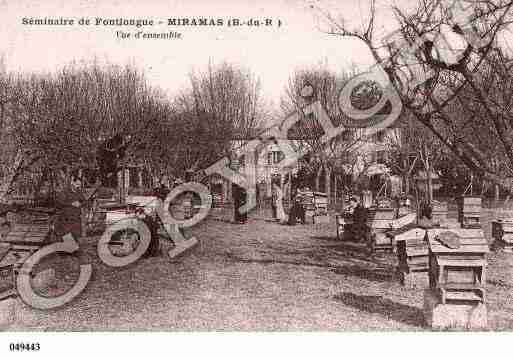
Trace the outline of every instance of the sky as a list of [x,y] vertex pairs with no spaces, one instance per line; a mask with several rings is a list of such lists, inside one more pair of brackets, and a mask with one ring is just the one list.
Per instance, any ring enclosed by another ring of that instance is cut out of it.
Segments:
[[[144,70],[151,84],[160,87],[170,95],[187,85],[187,77],[191,70],[203,70],[209,62],[215,63],[226,61],[249,68],[260,78],[263,96],[270,101],[278,102],[288,79],[295,69],[324,62],[334,71],[342,71],[354,63],[364,68],[371,65],[372,61],[366,48],[360,42],[322,33],[318,17],[305,0],[216,0],[208,1],[190,0],[106,1],[54,0],[40,1],[0,0],[0,51],[7,70],[26,72],[54,71],[72,62],[87,62],[93,60],[121,64],[132,64]],[[54,18],[63,17],[77,20],[81,17],[124,18],[150,18],[164,24],[143,28],[144,32],[181,32],[183,38],[179,40],[157,39],[118,39],[115,31],[136,32],[137,28],[128,26],[65,26],[23,25],[21,19],[25,18]],[[173,27],[167,26],[167,19],[177,17],[238,18],[242,19],[269,18],[282,21],[281,27]],[[366,1],[351,0],[334,2],[324,1],[323,8],[332,9],[350,19],[360,19],[362,13],[366,13]]]
[[[188,84],[188,75],[192,70],[203,71],[210,61],[214,64],[226,61],[248,68],[260,78],[263,96],[269,101],[278,102],[291,75],[298,68],[324,63],[332,70],[342,72],[356,64],[363,71],[374,64],[368,50],[361,41],[327,34],[321,30],[326,28],[322,15],[309,5],[314,4],[336,16],[343,16],[350,28],[360,28],[368,15],[369,0],[145,0],[88,0],[0,0],[0,53],[7,70],[25,72],[55,71],[69,63],[89,62],[93,60],[123,65],[132,64],[144,70],[151,84],[160,87],[171,96]],[[76,21],[80,18],[139,18],[152,19],[163,24],[138,29],[130,26],[50,26],[22,25],[22,18],[46,18],[71,18]],[[238,18],[242,20],[271,18],[275,25],[277,20],[281,20],[282,26],[262,27],[243,26],[176,27],[167,25],[167,18],[206,18]],[[414,6],[416,2],[409,0],[377,0],[376,32],[378,37],[394,30],[395,23],[390,8],[393,3],[403,8]],[[141,31],[161,33],[171,31],[182,32],[182,39],[121,39],[116,36],[116,31],[133,32]]]

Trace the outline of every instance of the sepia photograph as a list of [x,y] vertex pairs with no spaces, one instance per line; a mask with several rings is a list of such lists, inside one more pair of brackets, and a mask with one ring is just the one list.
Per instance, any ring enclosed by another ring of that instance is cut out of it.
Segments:
[[0,8],[0,332],[12,335],[4,348],[9,354],[44,350],[44,340],[16,340],[16,333],[68,332],[219,332],[370,333],[511,332],[513,323],[513,0],[330,0],[192,1],[176,0],[124,1],[2,0]]

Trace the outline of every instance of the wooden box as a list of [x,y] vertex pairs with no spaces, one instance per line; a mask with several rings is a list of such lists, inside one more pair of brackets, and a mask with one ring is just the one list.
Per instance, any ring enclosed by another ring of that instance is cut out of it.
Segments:
[[363,207],[366,208],[371,208],[373,200],[372,193],[371,191],[363,191],[361,194],[360,198],[360,202],[361,202]]
[[447,221],[448,211],[448,206],[447,202],[433,201],[432,204],[432,218],[433,222],[442,223]]
[[438,330],[482,330],[487,328],[487,309],[484,303],[447,304],[442,303],[438,295],[428,288],[424,293],[424,305],[423,310],[426,324],[433,329]]
[[316,215],[312,217],[313,224],[330,224],[330,216],[328,215]]
[[458,220],[461,224],[462,228],[481,228],[481,223],[480,218],[482,206],[482,201],[481,197],[469,196],[461,196],[458,201]]
[[379,225],[383,225],[383,228],[375,227],[370,230],[371,235],[369,241],[369,250],[373,252],[378,251],[389,251],[396,252],[397,248],[396,245],[395,236],[396,230],[403,228],[407,229],[412,227],[416,219],[416,213],[411,213],[396,219],[388,219],[381,222],[377,222]]
[[387,235],[387,231],[382,229],[372,229],[369,236],[368,243],[368,248],[371,253],[374,253],[379,251],[388,252],[392,252],[394,249],[392,238]]
[[492,236],[495,240],[494,245],[499,248],[503,249],[505,251],[509,252],[513,252],[513,219],[503,220],[500,219],[492,221]]
[[428,244],[426,238],[426,231],[427,230],[413,226],[389,232],[389,236],[392,236],[394,241],[397,245],[398,270],[403,282],[406,275],[416,272],[428,272],[429,266],[429,253]]
[[392,224],[396,217],[396,209],[392,208],[384,208],[374,207],[369,209],[367,222],[368,230],[368,247],[371,252],[382,251],[393,251],[393,244],[391,238],[386,235],[386,232],[392,229]]
[[[429,279],[431,291],[439,296],[441,304],[453,304],[478,302],[485,303],[486,266],[487,262],[486,255],[490,250],[482,229],[431,229],[426,232],[429,245]],[[447,244],[452,242],[452,248],[445,244],[443,238],[456,235],[456,242],[444,240]]]
[[370,228],[375,229],[390,229],[392,221],[396,218],[396,210],[393,208],[377,208],[375,207],[368,210],[368,217],[367,224]]

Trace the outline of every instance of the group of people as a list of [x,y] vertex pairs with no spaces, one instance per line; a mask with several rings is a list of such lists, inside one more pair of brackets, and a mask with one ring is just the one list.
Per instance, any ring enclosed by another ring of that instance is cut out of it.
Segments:
[[310,189],[307,187],[302,187],[301,189],[297,189],[292,196],[292,203],[287,224],[290,225],[296,225],[298,222],[302,224],[306,224],[306,211],[305,207],[307,198],[306,193]]
[[277,184],[273,184],[272,189],[271,207],[272,209],[272,217],[280,221],[285,222],[289,225],[296,225],[297,223],[306,224],[306,211],[305,206],[307,201],[307,197],[306,193],[310,190],[307,186],[295,190],[292,196],[291,206],[288,218],[286,217],[283,206],[283,194],[281,188]]

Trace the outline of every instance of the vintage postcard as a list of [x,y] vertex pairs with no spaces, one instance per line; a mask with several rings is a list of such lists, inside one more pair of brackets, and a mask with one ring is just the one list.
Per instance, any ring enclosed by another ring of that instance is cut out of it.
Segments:
[[[513,0],[329,0],[193,1],[177,0],[123,1],[5,0],[0,2],[0,330],[7,333],[74,332],[356,332],[511,331],[513,327],[513,103],[512,40]],[[43,342],[10,339],[4,349],[10,353],[42,350]]]

